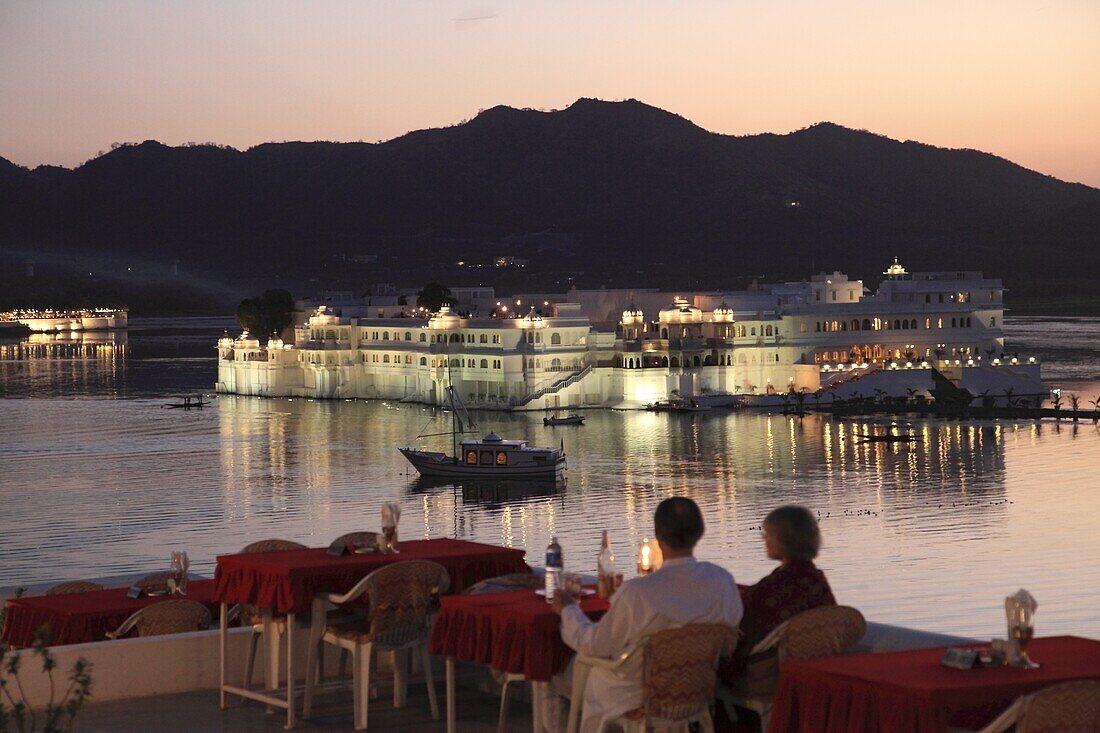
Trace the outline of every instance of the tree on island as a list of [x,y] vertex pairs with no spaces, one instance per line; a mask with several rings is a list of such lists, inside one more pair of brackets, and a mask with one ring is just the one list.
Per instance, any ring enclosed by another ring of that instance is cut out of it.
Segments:
[[444,305],[449,305],[453,304],[454,300],[452,293],[447,287],[436,282],[430,282],[418,293],[416,303],[417,307],[424,307],[430,312],[436,312]]
[[278,336],[292,323],[295,304],[292,295],[285,289],[266,290],[261,297],[242,300],[236,312],[236,321],[254,336]]

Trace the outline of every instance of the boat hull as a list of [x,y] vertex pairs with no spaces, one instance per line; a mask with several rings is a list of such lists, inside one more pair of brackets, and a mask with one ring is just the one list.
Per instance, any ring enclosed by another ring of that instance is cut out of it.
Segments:
[[500,478],[533,477],[553,477],[565,470],[566,460],[563,455],[554,461],[548,461],[541,465],[495,466],[469,465],[455,462],[453,458],[444,454],[404,448],[398,449],[422,476],[439,477]]

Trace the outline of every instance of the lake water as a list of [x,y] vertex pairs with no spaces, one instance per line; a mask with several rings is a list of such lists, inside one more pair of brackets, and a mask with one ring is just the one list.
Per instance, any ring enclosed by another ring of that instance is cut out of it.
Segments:
[[[1024,586],[1038,598],[1038,632],[1100,635],[1100,428],[1090,423],[914,421],[922,442],[911,445],[858,444],[853,437],[881,420],[836,421],[820,416],[798,418],[741,411],[682,416],[590,410],[583,428],[546,428],[540,414],[477,414],[481,428],[547,445],[564,444],[570,461],[564,487],[524,484],[424,485],[395,450],[420,434],[449,430],[449,414],[421,406],[362,401],[334,402],[221,396],[201,412],[160,409],[167,397],[210,390],[215,378],[214,340],[233,323],[227,319],[133,320],[128,333],[111,343],[52,344],[19,342],[0,345],[0,586],[146,571],[166,566],[170,549],[187,549],[198,572],[212,573],[215,554],[231,552],[258,538],[279,537],[321,546],[344,531],[377,528],[382,501],[402,501],[402,538],[452,536],[525,548],[537,564],[551,534],[559,536],[569,569],[593,571],[601,531],[608,528],[622,565],[633,567],[633,547],[651,532],[651,514],[658,501],[673,494],[689,495],[701,505],[709,526],[697,554],[728,568],[740,582],[752,583],[770,570],[759,531],[762,516],[781,503],[799,502],[819,513],[825,544],[819,560],[841,602],[857,606],[872,620],[950,633],[989,637],[1003,632],[1003,597]],[[1100,398],[1100,318],[1016,318],[1008,323],[1009,350],[1044,358],[1047,380],[1088,400]]]

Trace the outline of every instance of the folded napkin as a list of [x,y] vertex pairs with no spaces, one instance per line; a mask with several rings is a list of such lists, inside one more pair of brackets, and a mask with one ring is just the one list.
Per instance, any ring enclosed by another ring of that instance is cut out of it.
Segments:
[[381,509],[382,527],[397,527],[401,513],[401,509],[398,502],[384,502]]

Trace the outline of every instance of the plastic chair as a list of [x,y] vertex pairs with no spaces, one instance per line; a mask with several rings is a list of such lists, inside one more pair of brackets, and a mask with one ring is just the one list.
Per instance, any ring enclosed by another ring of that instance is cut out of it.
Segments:
[[[476,595],[511,591],[523,589],[536,589],[544,586],[544,577],[532,573],[514,573],[483,580],[464,590],[462,595]],[[501,694],[497,733],[504,733],[508,711],[508,688],[510,684],[525,681],[524,674],[491,670],[494,678],[501,686]]]
[[979,733],[1001,733],[1015,726],[1015,733],[1100,733],[1100,680],[1078,680],[1054,685],[1018,698],[1010,707],[983,729]]
[[781,667],[788,661],[819,658],[841,654],[857,643],[866,633],[866,621],[857,609],[846,606],[823,606],[800,613],[777,627],[754,647],[749,658],[749,672],[738,678],[732,687],[720,686],[719,695],[727,705],[731,703],[756,712],[760,716],[762,732],[767,730],[776,685]]
[[[252,628],[247,649],[244,676],[242,687],[248,689],[251,685],[254,674],[254,665],[258,646],[263,633],[263,609],[253,604],[238,604],[230,608],[227,614],[228,620],[239,619],[242,626],[251,626]],[[277,539],[269,539],[250,543],[241,550],[239,554],[246,554],[306,549],[305,545],[292,541]],[[274,617],[274,630],[281,637],[285,628],[285,617]],[[267,652],[265,647],[265,661]]]
[[[428,645],[433,620],[438,607],[438,595],[447,592],[450,582],[446,569],[437,563],[423,560],[410,560],[388,565],[371,572],[345,594],[320,593],[314,598],[310,641],[307,656],[307,670],[312,669],[323,644],[330,644],[353,653],[354,728],[365,731],[368,724],[368,709],[372,658],[377,651],[394,651],[394,707],[404,707],[406,691],[407,654],[413,650],[418,653],[423,668],[433,721],[439,719],[438,701],[432,678]],[[325,604],[345,604],[356,600],[366,594],[370,602],[366,618],[340,623],[325,623]],[[311,717],[316,681],[314,676],[307,674],[303,718]]]
[[615,721],[626,733],[644,733],[648,726],[660,728],[698,724],[704,732],[714,731],[710,708],[715,696],[718,657],[732,653],[737,634],[730,627],[718,624],[691,624],[686,626],[655,632],[613,660],[581,655],[575,657],[567,733],[574,733],[578,730],[585,689],[590,671],[595,667],[617,671],[637,654],[642,653],[642,707],[628,712]]
[[145,607],[132,614],[115,631],[106,633],[108,639],[122,639],[136,627],[139,637],[144,637],[191,632],[208,628],[212,623],[211,612],[203,605],[195,601],[182,599],[175,599],[156,603]]
[[98,583],[87,581],[67,581],[54,586],[46,591],[45,595],[49,596],[56,595],[62,595],[103,590],[104,586]]

